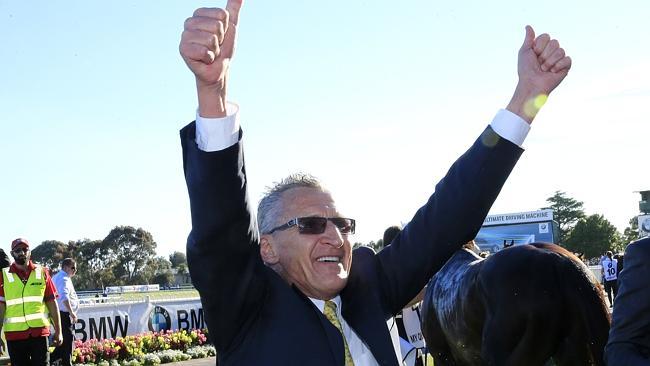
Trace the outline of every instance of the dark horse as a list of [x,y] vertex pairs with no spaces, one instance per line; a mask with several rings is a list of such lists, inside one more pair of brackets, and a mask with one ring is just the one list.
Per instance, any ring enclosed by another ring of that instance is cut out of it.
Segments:
[[610,317],[600,286],[584,264],[571,253],[553,244],[536,243],[516,246],[501,251],[484,259],[465,249],[458,250],[430,281],[424,297],[422,329],[429,350],[435,361],[435,366],[456,365],[539,366],[553,364],[560,366],[603,365],[603,352],[608,336]]
[[9,258],[3,249],[0,249],[0,268],[4,268],[9,266],[10,264]]

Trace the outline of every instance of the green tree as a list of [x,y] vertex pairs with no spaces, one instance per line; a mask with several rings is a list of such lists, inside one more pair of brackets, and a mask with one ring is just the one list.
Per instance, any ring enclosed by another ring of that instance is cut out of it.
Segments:
[[183,264],[179,264],[176,268],[178,274],[187,275],[189,275],[189,269],[187,263],[181,263]]
[[639,237],[638,218],[639,217],[635,216],[629,220],[629,226],[624,229],[624,231],[622,239],[622,245],[626,245],[638,239]]
[[101,240],[82,239],[74,242],[76,250],[77,272],[74,281],[76,289],[85,290],[102,289],[108,286],[122,285],[115,277],[113,269],[116,262],[116,254]]
[[621,250],[621,237],[615,226],[610,223],[603,215],[595,214],[579,220],[568,236],[565,243],[565,247],[572,251],[584,254],[585,258],[591,258],[598,257],[608,250],[617,251]]
[[146,278],[144,272],[146,267],[155,256],[156,244],[151,234],[142,228],[136,228],[129,226],[116,226],[103,241],[106,247],[115,254],[116,261],[113,267],[116,278],[121,279],[125,285],[134,285]]
[[171,264],[165,257],[153,257],[147,261],[147,265],[142,269],[144,270],[138,272],[133,279],[133,283],[142,284],[158,284],[161,286],[166,286],[174,282],[174,275]]
[[352,248],[355,249],[359,247],[364,246],[371,248],[376,252],[379,252],[383,247],[383,240],[381,239],[380,238],[378,242],[371,241],[368,243],[356,242],[354,243]]
[[73,257],[72,252],[73,252],[71,246],[60,241],[52,240],[46,240],[39,245],[33,248],[31,252],[31,259],[35,262],[39,263],[53,271],[57,269],[64,258]]
[[172,263],[164,257],[156,257],[149,261],[146,272],[148,276],[146,280],[148,284],[158,284],[161,286],[168,286],[174,282],[174,275],[172,271]]
[[554,220],[559,224],[559,240],[560,244],[564,244],[570,231],[579,220],[585,217],[583,206],[583,202],[574,199],[566,196],[566,193],[561,191],[556,191],[553,195],[545,200],[551,205],[541,209],[552,209],[553,211]]
[[183,264],[187,267],[187,261],[186,254],[182,252],[176,251],[169,255],[169,262],[171,263],[171,267],[173,268],[177,268],[181,265]]

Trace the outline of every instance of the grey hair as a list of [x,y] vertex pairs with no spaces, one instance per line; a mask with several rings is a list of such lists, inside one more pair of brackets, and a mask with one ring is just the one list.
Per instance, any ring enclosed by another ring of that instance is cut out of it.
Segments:
[[281,223],[277,222],[281,219],[283,209],[282,204],[282,194],[291,189],[304,187],[305,188],[314,188],[322,191],[326,191],[320,181],[315,177],[309,174],[303,173],[294,173],[275,183],[271,186],[266,188],[266,191],[258,206],[257,217],[260,233],[265,234]]

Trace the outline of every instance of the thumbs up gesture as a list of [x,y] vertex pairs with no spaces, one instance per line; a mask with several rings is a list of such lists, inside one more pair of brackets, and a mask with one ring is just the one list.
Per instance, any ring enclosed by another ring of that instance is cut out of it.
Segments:
[[572,65],[572,59],[566,55],[564,49],[560,47],[559,42],[553,39],[547,34],[542,34],[536,38],[532,27],[527,26],[525,38],[518,54],[518,72],[519,80],[514,94],[506,109],[518,115],[529,123],[531,123],[551,92],[562,82],[567,75]]
[[532,27],[527,25],[525,39],[519,51],[518,72],[520,81],[528,82],[535,85],[539,92],[547,95],[557,87],[567,75],[571,66],[571,61],[570,57],[566,56],[564,49],[560,47],[559,42],[545,33],[535,38],[535,33]]
[[186,20],[179,47],[180,54],[190,70],[194,73],[199,97],[199,113],[204,117],[225,117],[225,104],[226,84],[230,62],[234,53],[239,13],[243,0],[228,0],[225,8],[201,8],[196,10],[191,17]]

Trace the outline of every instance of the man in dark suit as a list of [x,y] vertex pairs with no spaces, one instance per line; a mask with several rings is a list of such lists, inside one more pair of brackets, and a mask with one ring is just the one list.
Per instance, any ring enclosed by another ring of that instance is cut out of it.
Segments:
[[639,365],[650,365],[650,237],[636,241],[627,246],[625,253],[625,265],[619,276],[619,290],[615,300],[616,305],[613,310],[611,327],[605,353],[606,364],[614,366]]
[[199,9],[186,22],[179,49],[184,60],[195,76],[199,103],[197,120],[181,130],[184,170],[190,198],[192,230],[188,238],[187,253],[192,280],[200,293],[211,339],[217,348],[219,365],[399,365],[386,322],[404,307],[423,287],[427,281],[463,243],[473,239],[522,151],[520,147],[539,106],[533,102],[539,95],[545,97],[564,79],[572,63],[557,43],[545,34],[535,38],[532,28],[527,27],[525,40],[519,52],[519,82],[507,110],[502,110],[465,154],[454,163],[429,200],[415,215],[389,247],[376,254],[368,248],[351,249],[350,236],[354,233],[356,222],[342,215],[330,193],[309,175],[293,175],[271,188],[260,202],[256,220],[247,193],[247,178],[236,106],[226,102],[227,77],[235,43],[241,0],[229,0],[225,9]]

